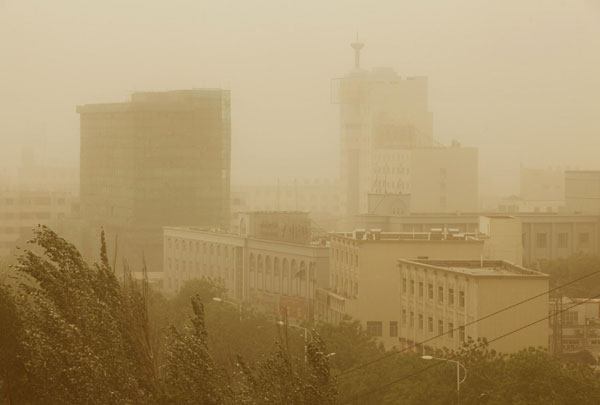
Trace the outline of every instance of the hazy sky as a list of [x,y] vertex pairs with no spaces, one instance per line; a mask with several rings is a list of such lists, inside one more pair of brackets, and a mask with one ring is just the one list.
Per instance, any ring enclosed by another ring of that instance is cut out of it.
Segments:
[[429,77],[430,110],[434,113],[434,136],[444,144],[455,138],[469,146],[480,146],[481,181],[504,192],[517,191],[519,162],[532,166],[565,165],[596,168],[600,149],[600,0],[487,1],[398,1],[295,1],[111,0],[0,0],[0,160],[0,166],[15,165],[21,146],[35,141],[55,160],[78,162],[78,119],[75,104],[125,101],[134,90],[163,90],[199,87],[224,87],[232,90],[233,182],[275,182],[274,177],[337,177],[338,168],[337,106],[330,104],[330,79],[344,75],[354,63],[350,44],[358,30],[365,45],[362,59],[364,67],[393,66],[402,76],[425,75]]

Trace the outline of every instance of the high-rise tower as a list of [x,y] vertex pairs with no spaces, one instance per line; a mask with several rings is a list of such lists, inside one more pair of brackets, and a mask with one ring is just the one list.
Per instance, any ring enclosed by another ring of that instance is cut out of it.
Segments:
[[[393,184],[395,192],[408,192],[408,185],[410,156],[406,157],[402,151],[417,147],[432,145],[432,114],[428,111],[427,88],[427,79],[423,77],[410,77],[403,79],[392,68],[378,68],[368,71],[360,67],[360,53],[365,45],[357,41],[351,44],[354,51],[355,61],[354,68],[345,77],[334,80],[334,101],[340,104],[340,145],[341,185],[344,198],[345,214],[367,213],[368,194],[379,189],[387,189],[381,184]],[[389,173],[383,173],[391,168],[381,168],[380,159],[387,159],[386,151],[400,151],[395,157],[400,167]]]
[[[162,263],[162,226],[191,226],[228,227],[229,216],[231,127],[230,120],[230,94],[228,90],[214,89],[195,89],[178,91],[133,93],[131,102],[79,106],[81,141],[80,172],[81,194],[81,217],[91,234],[83,238],[84,252],[87,241],[97,240],[99,228],[104,227],[108,237],[116,239],[118,259],[125,259],[135,268],[144,257],[149,270],[160,270]],[[96,255],[94,243],[87,242],[89,252]],[[109,248],[116,244],[109,239]]]

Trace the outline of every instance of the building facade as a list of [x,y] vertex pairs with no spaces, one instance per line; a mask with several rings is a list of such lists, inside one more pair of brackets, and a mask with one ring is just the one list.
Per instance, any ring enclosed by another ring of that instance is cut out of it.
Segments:
[[106,230],[109,248],[117,244],[118,261],[126,260],[137,269],[144,261],[150,271],[159,271],[162,265],[162,226],[192,225],[216,227],[227,227],[229,223],[230,152],[231,146],[230,95],[228,90],[214,89],[195,89],[152,93],[134,93],[130,102],[78,106],[76,111],[80,114],[81,130],[80,178],[82,219],[89,231],[82,243],[84,252],[95,254],[97,234],[101,226]]
[[[397,322],[398,338],[402,348],[415,346],[424,354],[441,348],[458,349],[469,337],[475,340],[485,337],[490,343],[490,347],[500,352],[513,352],[529,347],[548,347],[548,326],[543,320],[547,315],[548,296],[543,294],[549,289],[548,275],[501,261],[431,260],[398,260],[400,305],[396,316],[391,322]],[[508,307],[539,294],[541,296],[504,311]],[[492,314],[489,318],[473,322]],[[541,321],[524,328],[535,321]]]
[[571,213],[591,214],[600,215],[600,171],[565,171],[565,196],[566,210]]
[[466,212],[475,212],[479,209],[478,176],[478,149],[462,147],[457,143],[450,147],[420,148],[412,150],[410,190],[411,198],[411,213]]
[[[330,271],[329,288],[318,290],[317,303],[319,320],[336,323],[347,316],[359,321],[365,329],[388,347],[398,346],[398,310],[399,304],[398,287],[400,280],[396,265],[399,258],[414,259],[439,259],[443,258],[462,259],[480,259],[484,252],[484,241],[478,239],[473,235],[454,233],[444,234],[440,232],[388,232],[356,230],[348,233],[331,233],[330,238]],[[378,325],[376,331],[372,325]]]
[[571,298],[563,297],[551,299],[549,306],[550,322],[549,345],[554,354],[569,353],[574,353],[587,350],[597,359],[600,355],[600,299]]
[[[553,214],[515,213],[510,216],[519,219],[521,223],[521,234],[522,258],[524,266],[534,266],[537,262],[567,257],[578,252],[593,254],[600,254],[600,216],[596,215],[572,214]],[[382,215],[359,215],[337,225],[343,229],[378,229],[389,232],[427,232],[433,229],[455,229],[463,233],[480,233],[480,220],[485,214],[474,213],[470,214],[416,214],[404,216]],[[488,217],[498,217],[498,214],[491,213]]]
[[333,100],[340,105],[340,165],[343,212],[348,215],[368,212],[368,194],[411,194],[413,212],[464,212],[478,209],[478,173],[477,148],[463,148],[455,141],[450,149],[438,144],[433,137],[433,116],[428,107],[428,83],[426,77],[400,77],[392,68],[377,68],[370,71],[361,68],[359,64],[363,43],[353,43],[356,63],[353,70],[344,77],[333,81]]
[[65,217],[79,214],[79,198],[75,193],[56,191],[34,191],[6,190],[0,192],[0,257],[6,260],[19,243],[24,248],[24,243],[32,237],[32,229],[40,225],[51,225],[53,228],[55,223]]
[[[433,125],[432,114],[428,110],[427,79],[423,77],[402,78],[390,68],[378,68],[371,71],[360,68],[360,54],[363,44],[357,42],[351,45],[355,51],[355,65],[353,70],[343,78],[333,80],[333,101],[340,104],[340,144],[341,184],[345,213],[352,214],[367,211],[367,196],[369,192],[381,193],[381,189],[388,187],[390,192],[405,192],[410,161],[402,150],[420,146],[430,146],[432,142]],[[386,179],[385,166],[381,163],[394,161],[397,180]]]
[[164,227],[164,287],[167,293],[175,293],[186,280],[204,277],[222,282],[227,289],[228,297],[239,302],[245,302],[280,317],[286,316],[298,320],[307,320],[313,317],[314,311],[313,303],[317,287],[324,287],[328,280],[329,250],[324,241],[313,241],[307,213],[290,212],[246,213],[240,218],[239,233],[235,234],[188,227]]

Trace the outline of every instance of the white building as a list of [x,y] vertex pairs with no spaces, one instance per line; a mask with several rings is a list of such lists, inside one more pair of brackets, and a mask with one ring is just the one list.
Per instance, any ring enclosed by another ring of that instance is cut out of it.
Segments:
[[314,311],[311,301],[315,298],[315,288],[326,285],[329,277],[328,270],[329,250],[324,241],[313,241],[308,214],[299,212],[254,212],[241,215],[238,234],[188,227],[164,227],[164,287],[166,292],[175,293],[186,280],[205,277],[222,281],[230,299],[249,303],[275,315],[298,319],[309,319]]

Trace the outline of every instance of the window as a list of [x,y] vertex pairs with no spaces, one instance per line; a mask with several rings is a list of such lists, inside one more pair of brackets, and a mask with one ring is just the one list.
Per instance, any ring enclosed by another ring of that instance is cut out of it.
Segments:
[[402,290],[405,294],[407,290],[407,282],[406,278],[403,278],[403,285]]
[[462,308],[466,307],[465,306],[465,295],[464,291],[460,291],[459,294],[459,306]]
[[578,312],[574,311],[569,311],[565,312],[565,324],[568,325],[574,325],[578,324]]
[[419,282],[419,297],[423,297],[424,291],[424,287],[423,282]]
[[454,338],[454,326],[452,322],[449,322],[448,325],[448,333],[450,338]]
[[366,324],[367,334],[371,336],[380,337],[382,336],[382,322],[380,321],[367,321]]
[[418,319],[418,325],[419,329],[423,330],[423,315],[421,314],[419,314]]
[[547,246],[547,234],[545,233],[537,233],[536,236],[536,247],[539,248],[546,248]]
[[410,294],[413,295],[415,294],[415,285],[414,280],[411,280],[410,283]]
[[444,328],[443,326],[443,322],[442,320],[438,320],[438,335],[442,335],[443,333]]
[[390,321],[389,328],[389,333],[390,337],[397,337],[398,335],[398,325],[397,321]]
[[402,312],[402,324],[405,325],[406,325],[406,310],[403,309]]
[[568,233],[559,233],[558,235],[558,239],[557,244],[558,248],[568,248]]
[[450,305],[454,305],[454,289],[450,288],[448,290],[448,304]]
[[410,312],[410,327],[414,327],[414,312]]
[[579,247],[585,248],[589,247],[589,233],[579,233],[578,237]]
[[428,284],[428,297],[429,299],[433,299],[433,294],[434,296],[433,290],[434,292],[433,288],[433,284]]
[[428,319],[428,330],[429,332],[433,332],[433,319],[434,318],[430,317]]
[[443,287],[438,287],[438,301],[439,303],[443,303],[444,301],[444,291]]
[[466,341],[465,340],[465,328],[464,326],[460,326],[459,329],[459,340],[462,342]]

